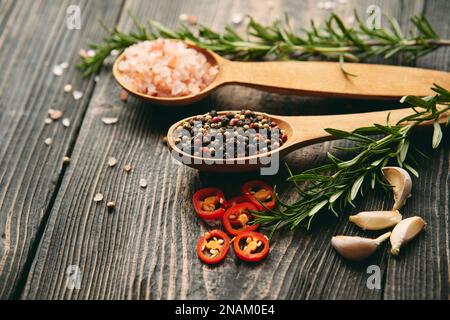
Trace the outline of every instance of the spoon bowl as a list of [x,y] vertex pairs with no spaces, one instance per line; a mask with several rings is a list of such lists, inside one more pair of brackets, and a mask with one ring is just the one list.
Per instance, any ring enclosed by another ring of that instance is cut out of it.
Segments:
[[[167,144],[172,154],[178,158],[184,164],[201,171],[212,172],[241,172],[254,171],[264,167],[268,167],[274,165],[274,161],[279,161],[289,153],[300,148],[313,144],[334,139],[336,138],[325,131],[325,129],[330,127],[341,130],[350,132],[360,127],[372,126],[374,124],[386,124],[388,113],[390,123],[396,123],[403,118],[411,114],[411,108],[393,110],[373,112],[336,115],[316,116],[278,116],[259,112],[255,112],[256,115],[261,115],[268,119],[276,121],[279,127],[286,132],[288,138],[285,143],[278,148],[268,152],[241,158],[223,159],[204,158],[192,155],[183,151],[176,146],[175,137],[175,130],[185,122],[195,118],[195,116],[181,120],[171,126],[168,131],[167,136]],[[441,123],[445,123],[448,117],[448,113],[443,113],[441,117]],[[232,111],[222,111],[217,114],[222,115]],[[420,125],[429,125],[433,122],[425,122]]]
[[[285,143],[278,148],[268,152],[241,158],[223,159],[204,158],[186,153],[177,147],[175,140],[175,130],[185,122],[195,118],[196,116],[190,117],[179,121],[170,127],[167,134],[167,144],[173,155],[184,164],[201,171],[212,172],[240,172],[255,171],[263,167],[268,167],[274,165],[274,162],[279,161],[290,152],[305,146],[329,140],[336,139],[324,130],[329,127],[350,132],[360,127],[370,126],[374,124],[385,124],[389,113],[390,123],[394,123],[411,114],[410,108],[385,111],[337,115],[313,116],[280,116],[257,112],[254,114],[276,121],[279,127],[286,132],[288,138]],[[217,114],[222,115],[232,111],[222,111]],[[444,122],[447,115],[443,114],[442,121]],[[429,123],[422,123],[425,125],[431,124]]]
[[313,96],[327,96],[362,99],[399,99],[406,95],[426,96],[433,93],[430,88],[433,82],[445,87],[450,87],[450,73],[439,71],[408,67],[355,63],[346,63],[346,71],[357,76],[348,76],[342,70],[339,62],[299,61],[276,61],[252,62],[230,61],[209,50],[197,46],[188,42],[184,42],[191,48],[203,54],[212,66],[217,66],[219,71],[214,80],[205,88],[197,94],[184,96],[170,97],[153,96],[141,93],[127,85],[123,80],[122,74],[118,69],[118,65],[124,58],[124,52],[117,58],[113,66],[113,75],[119,85],[131,94],[145,101],[156,104],[177,106],[191,104],[204,98],[221,86],[227,84],[237,84],[282,94],[301,94]]
[[118,66],[120,62],[124,59],[124,53],[121,54],[116,60],[113,65],[112,71],[115,79],[118,84],[129,93],[138,98],[144,101],[156,104],[168,106],[188,105],[201,100],[207,96],[219,86],[222,84],[219,77],[221,65],[223,58],[213,52],[206,49],[200,48],[190,43],[186,42],[187,46],[203,54],[211,66],[217,66],[219,70],[219,73],[211,83],[197,94],[193,95],[170,97],[153,96],[139,92],[125,83],[122,79],[122,72],[119,71]]

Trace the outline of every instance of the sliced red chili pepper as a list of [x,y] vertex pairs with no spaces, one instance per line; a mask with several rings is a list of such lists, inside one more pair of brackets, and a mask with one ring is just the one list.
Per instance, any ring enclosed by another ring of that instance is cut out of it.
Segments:
[[[246,183],[242,186],[241,190],[244,196],[245,196],[256,206],[259,211],[266,211],[269,209],[273,209],[275,205],[275,197],[274,193],[273,188],[264,182],[257,180],[253,180],[255,181],[250,181]],[[261,205],[262,202],[265,205]]]
[[260,261],[268,255],[270,249],[269,246],[269,240],[262,234],[257,232],[251,231],[244,231],[236,236],[233,241],[233,245],[236,256],[242,260],[252,262]]
[[231,207],[227,209],[223,217],[223,225],[227,232],[231,235],[237,235],[244,231],[250,231],[255,230],[260,226],[257,224],[248,225],[250,220],[254,216],[248,211],[256,211],[257,209],[255,205],[250,202],[244,202]]
[[199,259],[203,262],[207,264],[217,264],[225,258],[229,251],[230,245],[230,241],[228,236],[222,231],[216,229],[205,233],[198,241],[197,246],[197,252]]
[[250,201],[247,197],[243,196],[237,196],[227,201],[226,202],[224,205],[225,210],[229,208],[238,204],[246,202],[250,202]]
[[199,217],[205,220],[210,220],[221,219],[225,211],[223,207],[225,202],[225,198],[223,193],[220,189],[216,188],[205,188],[201,189],[194,193],[193,198],[193,202],[194,208],[196,212]]

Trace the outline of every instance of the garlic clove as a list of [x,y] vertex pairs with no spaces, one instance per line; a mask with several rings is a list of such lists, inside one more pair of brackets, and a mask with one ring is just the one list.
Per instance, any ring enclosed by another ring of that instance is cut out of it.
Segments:
[[398,210],[393,211],[369,211],[361,212],[355,215],[349,217],[349,221],[355,224],[365,230],[380,230],[394,226],[402,220],[402,216]]
[[380,244],[384,241],[392,234],[388,232],[375,239],[365,238],[354,236],[334,236],[331,241],[331,243],[335,250],[342,256],[350,260],[356,261],[360,261],[366,258],[375,252]]
[[393,186],[393,191],[395,203],[394,204],[393,210],[397,210],[401,208],[404,204],[411,193],[412,185],[412,181],[409,173],[405,170],[399,167],[383,167],[383,172],[384,176],[389,183],[389,184]]
[[398,255],[400,251],[400,247],[405,244],[411,240],[423,230],[427,223],[420,217],[416,216],[409,218],[403,220],[396,225],[392,231],[390,239],[391,245],[392,245],[391,252],[394,255]]

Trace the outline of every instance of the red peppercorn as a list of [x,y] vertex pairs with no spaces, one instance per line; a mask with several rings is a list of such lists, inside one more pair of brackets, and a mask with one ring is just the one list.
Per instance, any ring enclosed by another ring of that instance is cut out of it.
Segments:
[[220,122],[220,118],[216,116],[212,118],[212,122],[215,123],[216,123]]
[[284,143],[286,141],[288,137],[286,133],[282,134],[281,138]]

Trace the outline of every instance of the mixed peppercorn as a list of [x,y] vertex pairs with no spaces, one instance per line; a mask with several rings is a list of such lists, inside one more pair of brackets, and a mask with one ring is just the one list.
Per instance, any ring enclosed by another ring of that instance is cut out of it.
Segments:
[[175,143],[180,150],[192,155],[205,158],[211,158],[230,159],[256,155],[277,149],[288,139],[287,135],[285,131],[279,128],[278,124],[269,118],[251,111],[252,110],[243,110],[235,112],[229,112],[225,114],[220,114],[213,110],[208,113],[195,117],[185,122],[175,130]]
[[[242,260],[247,261],[258,261],[266,257],[270,251],[268,238],[264,235],[255,231],[260,225],[253,223],[254,217],[251,213],[256,211],[263,212],[274,208],[275,204],[275,197],[273,188],[261,181],[256,180],[245,183],[241,189],[242,195],[226,201],[223,192],[217,188],[206,188],[198,190],[193,197],[194,208],[198,216],[202,219],[209,222],[221,222],[226,232],[217,229],[207,232],[198,240],[197,247],[197,253],[201,261],[207,264],[215,264],[224,260],[228,253],[230,245],[232,242],[236,256]],[[234,237],[231,241],[227,234]]]

